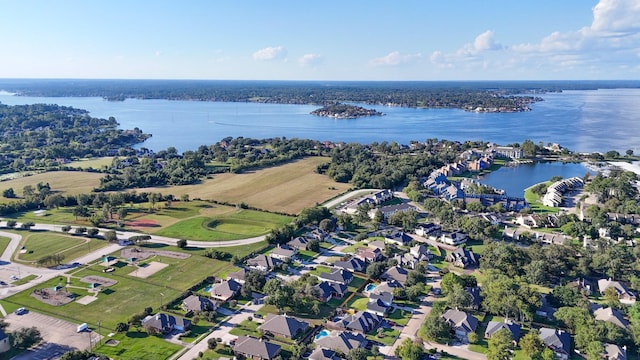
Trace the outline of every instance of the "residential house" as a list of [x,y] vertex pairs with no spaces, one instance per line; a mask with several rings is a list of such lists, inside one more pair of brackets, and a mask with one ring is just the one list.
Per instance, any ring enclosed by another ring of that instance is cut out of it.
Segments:
[[410,254],[415,257],[418,261],[426,261],[432,258],[434,256],[433,255],[425,244],[419,244],[410,248],[409,254]]
[[455,231],[457,232],[443,232],[440,237],[439,241],[446,244],[454,246],[458,246],[463,244],[466,243],[467,239],[467,235],[461,232]]
[[310,354],[308,359],[313,360],[343,360],[337,354],[334,350],[324,348],[320,347],[318,347]]
[[519,341],[521,334],[521,326],[518,324],[511,321],[506,321],[502,322],[496,321],[490,321],[488,324],[484,334],[484,337],[488,339],[492,337],[495,333],[501,330],[505,329],[511,333],[514,343],[516,343]]
[[376,299],[372,301],[371,297],[370,300],[367,304],[366,307],[366,311],[373,314],[383,317],[387,315],[386,314],[390,312],[391,308],[391,307],[387,305],[380,299]]
[[400,246],[407,246],[414,240],[410,236],[402,231],[400,231],[394,230],[394,231],[384,235],[386,241],[390,243],[393,243]]
[[242,285],[238,282],[232,279],[225,281],[213,285],[210,291],[210,293],[213,298],[224,302],[234,297],[241,289]]
[[446,257],[446,261],[453,263],[455,266],[463,268],[474,267],[479,266],[479,256],[471,251],[473,250],[469,250],[462,248],[458,248],[452,252]]
[[413,255],[409,253],[405,253],[403,254],[395,254],[393,258],[397,261],[397,265],[402,267],[411,269],[415,269],[420,260]]
[[621,346],[613,344],[606,343],[604,346],[604,351],[603,358],[607,360],[627,360],[627,355],[626,346]]
[[407,280],[408,274],[407,270],[399,266],[393,266],[385,271],[380,277],[380,279],[390,281],[388,280],[393,280],[399,283],[404,287]]
[[536,214],[528,215],[524,215],[522,214],[517,216],[514,222],[519,225],[530,229],[540,227],[542,223],[542,219],[537,215]]
[[343,329],[359,332],[363,334],[366,334],[373,330],[378,328],[383,318],[379,315],[364,311],[359,311],[352,315],[348,315],[337,321],[333,323],[336,326]]
[[541,306],[537,309],[536,310],[535,315],[543,317],[549,320],[553,320],[554,319],[554,315],[557,310],[557,309],[551,306],[548,301],[546,295],[542,295],[541,298]]
[[208,298],[203,296],[194,295],[190,295],[190,296],[184,299],[182,303],[182,307],[184,311],[189,312],[197,313],[205,311],[212,311],[216,309],[216,304]]
[[292,339],[306,332],[309,328],[309,323],[305,321],[302,321],[287,315],[282,315],[268,314],[263,324],[258,327],[258,330],[263,333],[270,333],[276,336]]
[[340,269],[335,269],[328,273],[320,273],[318,277],[321,280],[340,284],[344,285],[348,285],[353,279],[353,275],[351,272]]
[[352,272],[358,272],[363,273],[366,269],[367,264],[362,260],[358,258],[350,258],[350,259],[343,261],[342,260],[334,262],[334,266]]
[[260,360],[269,360],[278,356],[281,351],[281,346],[261,339],[249,336],[239,336],[232,348],[234,353],[234,354],[243,356],[249,359]]
[[345,295],[348,290],[347,286],[345,284],[335,283],[337,282],[321,281],[316,287],[319,291],[319,301],[323,302],[327,302],[333,298],[341,298]]
[[390,280],[388,281],[384,281],[377,285],[375,289],[374,288],[373,293],[382,293],[387,292],[393,294],[395,288],[403,288],[403,285],[398,282],[394,280]]
[[497,146],[495,145],[488,148],[485,152],[494,155],[495,157],[504,158],[518,159],[523,157],[523,152],[521,148],[512,147],[506,146]]
[[546,347],[550,348],[555,354],[558,359],[567,360],[571,354],[571,339],[570,335],[566,332],[562,330],[555,329],[549,328],[539,328],[539,335]]
[[470,296],[471,302],[469,308],[474,310],[478,310],[480,307],[482,302],[481,291],[480,287],[475,286],[477,287],[465,287],[464,289]]
[[150,315],[144,318],[141,322],[142,325],[147,331],[165,334],[175,331],[183,332],[187,330],[192,326],[190,320],[184,318],[163,313],[159,313],[154,315]]
[[384,251],[387,245],[383,240],[374,240],[367,243],[367,246],[372,249],[377,249],[381,251]]
[[347,355],[352,349],[359,348],[364,348],[367,346],[368,342],[363,334],[347,331],[331,331],[329,335],[321,337],[315,340],[317,347],[334,350]]
[[321,242],[326,240],[327,237],[329,237],[329,233],[319,228],[315,228],[305,233],[305,238],[309,240],[317,240]]
[[423,224],[419,224],[416,228],[414,232],[418,235],[423,237],[436,236],[434,237],[440,236],[441,228],[439,225],[432,223],[425,223]]
[[284,262],[288,262],[292,260],[294,258],[297,251],[295,248],[292,248],[284,246],[279,246],[273,250],[270,254],[271,257],[274,258],[278,259]]
[[393,305],[393,297],[394,299],[393,293],[386,291],[377,292],[375,288],[374,291],[373,291],[368,294],[369,298],[369,302],[372,302],[380,300],[385,306],[389,307]]
[[469,333],[473,332],[477,329],[478,325],[478,320],[473,316],[463,311],[455,309],[449,309],[440,316],[451,326],[451,328],[454,330],[456,337],[464,341],[466,340]]
[[311,241],[311,240],[304,237],[297,237],[287,243],[287,245],[291,248],[297,249],[299,251],[304,250],[308,250],[309,245]]
[[383,254],[381,250],[377,248],[376,249],[368,247],[360,247],[356,249],[355,256],[357,258],[368,263],[379,261],[383,258]]
[[620,282],[609,279],[599,279],[598,282],[598,287],[600,294],[604,294],[607,289],[611,287],[614,288],[617,294],[620,301],[627,304],[635,302],[636,298],[635,294],[630,291]]
[[577,290],[581,293],[587,296],[591,296],[592,293],[594,289],[594,286],[591,281],[588,280],[583,278],[579,278],[567,284],[567,286]]
[[241,268],[240,270],[236,272],[232,272],[228,273],[227,277],[227,281],[228,280],[232,279],[241,284],[244,284],[246,275],[250,272],[245,269],[246,268]]
[[610,322],[623,329],[627,329],[630,323],[625,319],[623,314],[619,311],[613,308],[609,307],[606,308],[602,307],[598,307],[594,312],[595,320]]
[[379,208],[370,210],[368,214],[371,219],[374,219],[377,211],[381,212],[385,220],[395,213],[411,211],[416,211],[416,208],[408,203],[402,203],[400,204],[384,206]]
[[274,258],[270,256],[264,255],[258,255],[253,258],[246,261],[247,265],[251,268],[263,271],[270,271],[276,266],[282,263],[281,259]]
[[0,331],[0,354],[9,351],[11,348],[11,342],[9,337],[1,328]]

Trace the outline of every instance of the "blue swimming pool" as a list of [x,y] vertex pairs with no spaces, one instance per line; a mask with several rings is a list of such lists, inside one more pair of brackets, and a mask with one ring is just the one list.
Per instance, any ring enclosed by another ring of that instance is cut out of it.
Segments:
[[315,340],[319,340],[320,338],[325,337],[329,335],[329,331],[323,329],[315,336]]
[[210,285],[206,286],[203,290],[206,292],[210,292],[212,288],[212,287],[213,286]]
[[370,293],[371,292],[377,287],[377,285],[372,283],[368,284],[365,288],[365,291]]

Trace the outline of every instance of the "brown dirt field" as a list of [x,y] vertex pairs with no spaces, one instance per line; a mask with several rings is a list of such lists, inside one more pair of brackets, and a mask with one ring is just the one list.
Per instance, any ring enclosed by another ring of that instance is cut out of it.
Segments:
[[164,268],[168,266],[168,264],[153,261],[149,263],[144,267],[138,267],[136,270],[129,274],[130,276],[134,276],[140,278],[146,278],[150,276]]
[[[207,179],[200,184],[180,186],[136,189],[140,192],[159,192],[165,194],[172,194],[178,197],[183,194],[188,194],[191,199],[199,198],[234,203],[239,203],[243,202],[254,207],[271,211],[297,214],[303,209],[325,201],[347,190],[351,185],[333,181],[327,176],[315,173],[316,166],[328,162],[328,158],[320,157],[310,157],[280,166],[253,171],[241,174],[232,174],[228,173],[215,175],[213,179]],[[333,187],[337,190],[329,190]]]
[[101,284],[101,286],[106,287],[114,285],[118,282],[117,281],[112,279],[102,277],[98,276],[87,276],[80,279],[81,282],[88,283],[88,284],[97,283]]
[[[76,195],[82,193],[90,193],[93,188],[99,185],[99,179],[104,175],[99,173],[80,172],[68,171],[55,171],[53,172],[48,172],[11,180],[0,182],[0,193],[6,189],[12,188],[16,191],[17,195],[22,196],[21,190],[27,185],[31,185],[35,188],[38,182],[49,183],[53,192],[60,192],[66,195]],[[9,199],[0,198],[6,200],[13,200]]]
[[143,248],[129,247],[121,250],[120,257],[125,259],[132,258],[137,258],[139,262],[139,260],[143,260],[150,257],[155,255],[162,256],[179,259],[185,259],[190,257],[192,255],[178,252],[157,250]]

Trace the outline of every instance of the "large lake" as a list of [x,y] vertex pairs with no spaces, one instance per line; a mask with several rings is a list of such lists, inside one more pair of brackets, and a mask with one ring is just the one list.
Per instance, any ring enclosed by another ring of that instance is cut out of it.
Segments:
[[195,150],[198,146],[212,144],[228,136],[240,136],[257,138],[280,137],[368,143],[390,141],[406,144],[412,140],[423,141],[428,138],[456,140],[482,140],[505,144],[531,139],[535,142],[558,143],[574,151],[585,152],[636,149],[640,143],[640,89],[607,89],[584,91],[568,91],[543,95],[544,101],[532,105],[532,111],[519,113],[477,113],[446,109],[418,109],[378,106],[366,106],[384,112],[386,116],[344,120],[338,120],[313,116],[308,113],[318,107],[305,105],[291,105],[130,99],[120,102],[111,102],[98,98],[54,98],[13,96],[0,92],[0,102],[8,105],[42,103],[52,103],[86,109],[95,117],[115,117],[123,128],[139,128],[154,135],[143,146],[158,151],[174,145],[179,151]]

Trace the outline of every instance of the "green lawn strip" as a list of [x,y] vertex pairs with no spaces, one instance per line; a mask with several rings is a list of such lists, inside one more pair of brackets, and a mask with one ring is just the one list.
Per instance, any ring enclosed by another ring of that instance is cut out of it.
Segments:
[[0,236],[0,254],[3,254],[5,250],[9,243],[10,243],[11,239],[7,237],[4,237]]
[[366,297],[358,295],[355,295],[350,299],[346,305],[346,309],[347,308],[363,311],[366,311],[366,307],[369,299]]
[[313,269],[309,271],[310,273],[310,274],[318,276],[323,273],[328,273],[332,270],[329,267],[321,265],[318,265]]
[[394,322],[398,325],[402,326],[406,326],[406,325],[410,319],[411,319],[412,315],[410,312],[399,309],[395,309],[390,315],[389,313],[388,319]]
[[16,286],[25,284],[37,278],[38,278],[38,276],[33,274],[30,274],[18,280],[11,282],[12,285],[16,285]]
[[190,329],[190,335],[188,336],[181,337],[180,340],[187,343],[192,343],[202,335],[208,333],[211,329],[213,325],[207,322],[203,322],[201,321],[196,325],[192,325]]
[[38,223],[51,224],[72,223],[76,220],[72,213],[72,208],[59,208],[57,209],[48,209],[44,215],[37,215],[32,211],[28,211],[24,212],[5,215],[3,217],[7,219],[11,219],[21,223],[24,222],[31,222]]
[[348,287],[349,291],[356,292],[360,289],[361,285],[362,287],[367,280],[367,279],[358,276],[354,276],[352,281],[349,283]]
[[246,219],[250,220],[270,223],[282,225],[287,224],[294,220],[294,218],[289,216],[270,213],[269,212],[250,210],[242,210],[230,216],[232,217],[240,219]]
[[[534,212],[544,214],[550,214],[559,212],[559,208],[546,206],[542,204],[540,197],[531,190],[535,185],[525,189],[524,197],[526,201]],[[549,181],[544,183],[548,186],[552,183]]]
[[379,342],[387,346],[392,346],[396,339],[400,335],[399,331],[392,328],[382,328],[384,329],[382,333],[384,337],[379,337],[377,330],[373,331],[365,337],[369,340]]
[[320,242],[320,247],[323,249],[330,249],[334,247],[334,245],[330,243],[326,242]]
[[226,247],[216,247],[217,250],[226,252],[232,255],[236,255],[239,258],[243,258],[249,255],[254,253],[258,253],[264,249],[270,247],[266,240],[264,241],[256,242],[256,243],[238,246]]
[[206,350],[203,354],[203,357],[199,359],[208,360],[217,359],[223,357],[228,358],[232,358],[234,357],[233,352],[229,346],[222,344],[218,344],[215,349],[211,350],[211,349]]
[[260,337],[261,335],[257,329],[257,327],[260,325],[253,321],[245,320],[238,324],[234,328],[229,331],[230,334],[238,336],[251,336]]
[[111,338],[120,342],[114,346],[104,344],[95,350],[99,354],[107,356],[112,359],[127,360],[144,360],[167,359],[173,354],[183,348],[179,345],[171,343],[159,337],[154,336],[150,336],[145,332],[129,332],[125,334],[116,334]]
[[347,253],[355,253],[356,249],[362,247],[367,247],[367,243],[365,241],[361,241],[346,247],[342,250],[342,252]]

